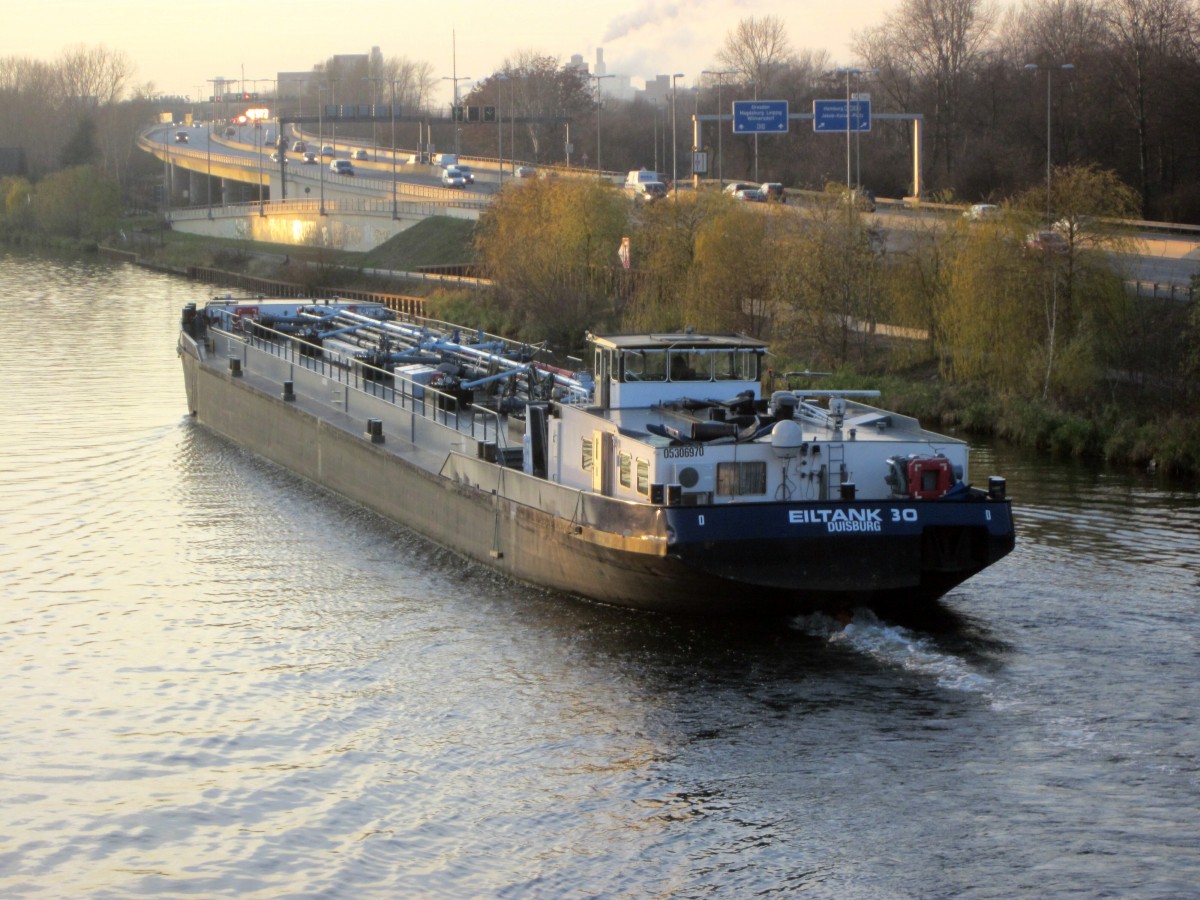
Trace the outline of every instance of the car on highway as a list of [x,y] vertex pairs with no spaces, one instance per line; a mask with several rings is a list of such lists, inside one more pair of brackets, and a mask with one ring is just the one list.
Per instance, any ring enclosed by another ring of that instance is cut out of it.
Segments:
[[369,155],[367,150],[359,148],[353,151],[350,157],[354,160],[366,161],[369,160]]
[[514,176],[518,178],[531,178],[536,176],[536,171],[533,167],[525,166],[519,166],[514,171]]
[[293,153],[303,153],[308,150],[307,144],[304,140],[296,140],[291,147]]
[[227,126],[224,130],[224,136],[229,137],[233,137],[238,132],[234,126]]
[[463,164],[459,164],[454,167],[464,178],[468,184],[475,184],[475,179],[474,171],[470,166]]
[[785,189],[782,183],[776,183],[768,182],[760,185],[758,189],[765,199],[770,202],[775,202],[786,203],[786,194]]
[[271,154],[271,160],[277,163],[286,164],[288,160],[286,155],[280,151],[276,151]]
[[454,167],[446,167],[441,174],[441,181],[444,186],[458,188],[464,188],[467,182],[463,175]]
[[1070,250],[1068,240],[1061,232],[1051,229],[1031,233],[1026,236],[1023,245],[1023,252],[1027,255],[1064,255]]
[[981,203],[972,205],[963,213],[963,217],[969,221],[984,221],[998,218],[1001,213],[1000,207],[994,204]]
[[305,150],[303,153],[303,160],[304,164],[317,164],[319,161],[317,152],[312,150]]
[[628,188],[633,188],[640,183],[661,183],[666,185],[670,178],[655,171],[642,169],[629,171],[625,180],[625,186]]
[[189,139],[189,136],[187,132],[183,130],[176,132],[174,139],[176,143],[188,143]]
[[746,183],[736,182],[729,185],[724,189],[724,193],[739,201],[756,202],[762,202],[766,200],[766,197],[757,185]]
[[355,174],[353,166],[350,160],[346,159],[334,159],[329,163],[329,168],[332,173],[337,175],[352,176]]
[[335,151],[332,145],[323,145],[321,148],[320,155],[323,157],[331,157],[335,156]]

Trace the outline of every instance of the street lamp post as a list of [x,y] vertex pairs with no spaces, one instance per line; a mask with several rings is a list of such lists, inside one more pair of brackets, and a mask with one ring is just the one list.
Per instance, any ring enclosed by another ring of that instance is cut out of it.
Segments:
[[319,179],[320,187],[319,214],[322,216],[326,215],[324,185],[324,172],[325,168],[323,150],[323,111],[322,94],[330,89],[318,86],[317,90],[318,96],[318,143],[320,148],[318,156],[319,166]]
[[[851,106],[850,75],[858,73],[862,70],[851,68],[840,68],[834,70],[835,74],[844,74],[846,87],[845,123],[846,143],[846,177],[845,182],[848,193],[852,190],[853,183],[851,175],[851,130],[850,111]],[[851,199],[848,195],[847,201],[852,206]]]
[[601,162],[601,96],[600,84],[601,80],[614,77],[610,74],[603,75],[591,74],[590,77],[595,81],[596,103],[597,129],[597,137],[596,156],[598,177],[603,178]]
[[861,129],[861,101],[860,78],[862,74],[878,74],[878,68],[873,68],[856,73],[856,98],[859,102],[855,104],[855,179],[856,187],[861,188],[861,155],[860,151]]
[[703,74],[716,76],[718,80],[718,120],[717,124],[718,130],[718,174],[719,186],[723,188],[723,151],[722,144],[723,128],[721,116],[723,116],[723,110],[721,102],[721,94],[723,82],[723,77],[727,75],[735,74],[734,70],[722,70],[716,71],[708,70],[704,70]]
[[391,79],[391,101],[390,108],[391,130],[391,137],[392,181],[393,209],[392,214],[393,220],[398,219],[397,178],[397,151],[395,131],[395,93],[396,79]]
[[212,202],[212,185],[211,162],[212,128],[211,114],[207,123],[206,157],[207,161],[207,176],[206,180],[207,190],[207,218],[213,219]]
[[372,159],[378,159],[378,148],[376,104],[378,85],[386,79],[381,76],[370,76],[363,79],[372,83],[372,100],[371,109],[373,146],[372,151]]
[[653,111],[653,169],[657,174],[659,170],[658,163],[658,145],[657,122],[657,110],[658,112],[657,97],[652,99],[654,113]]
[[[759,165],[758,167],[759,156],[758,131],[753,133],[753,157],[754,179],[757,183],[759,176]],[[758,101],[758,83],[757,79],[753,83],[753,100]]]
[[[458,85],[459,81],[471,80],[469,76],[458,76],[443,76],[441,80],[449,80],[453,82],[453,98],[452,109],[457,110],[459,104]],[[454,147],[455,155],[459,153],[461,126],[456,119],[454,132],[455,142]],[[452,110],[452,119],[454,114]]]
[[844,74],[846,81],[845,127],[846,131],[846,199],[848,212],[852,217],[856,196],[855,191],[859,189],[856,180],[852,179],[851,168],[851,139],[852,129],[856,136],[860,122],[857,105],[855,109],[854,130],[851,126],[851,102],[850,79],[851,75],[857,76],[874,73],[875,69],[868,70],[857,68],[840,68],[835,70],[833,74]]
[[671,76],[671,98],[672,134],[672,189],[675,201],[677,202],[678,191],[677,186],[677,148],[676,125],[676,82],[678,78],[684,77],[683,73],[676,73]]
[[515,149],[515,78],[510,79],[510,156],[512,160],[512,171],[515,177],[516,170]]
[[1036,72],[1043,68],[1047,76],[1046,111],[1046,224],[1049,225],[1051,221],[1051,176],[1052,168],[1051,145],[1051,97],[1052,77],[1055,70],[1071,71],[1075,68],[1070,62],[1051,66],[1040,66],[1036,64],[1025,64],[1024,69],[1031,72]]
[[254,124],[258,161],[258,187],[259,213],[260,217],[265,217],[265,212],[263,190],[263,137],[262,124],[261,120],[256,120]]
[[498,143],[498,178],[499,188],[503,188],[504,174],[503,139],[502,92],[502,82],[508,81],[508,76],[503,73],[496,73],[496,95]]

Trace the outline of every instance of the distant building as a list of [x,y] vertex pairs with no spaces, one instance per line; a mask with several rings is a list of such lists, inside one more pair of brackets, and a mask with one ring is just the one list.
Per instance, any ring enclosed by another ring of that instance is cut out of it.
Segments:
[[[329,75],[323,68],[304,71],[277,72],[277,97],[281,100],[286,100],[317,103],[318,88],[325,89],[324,103],[331,102],[329,88]],[[383,57],[379,46],[374,46],[368,54],[335,54],[330,61],[330,65],[335,71],[350,72],[361,70],[370,73],[382,73]],[[370,88],[358,84],[345,86],[345,91],[352,97],[360,94],[370,96]]]
[[634,99],[636,92],[628,75],[609,73],[603,55],[603,48],[596,48],[596,59],[591,71],[580,54],[574,54],[564,68],[577,70],[590,77],[595,76],[599,79],[596,83],[600,96],[626,100]]

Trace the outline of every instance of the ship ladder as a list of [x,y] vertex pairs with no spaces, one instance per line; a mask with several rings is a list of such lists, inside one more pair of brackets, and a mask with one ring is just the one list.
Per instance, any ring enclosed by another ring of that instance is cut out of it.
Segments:
[[505,466],[499,467],[499,481],[494,495],[495,508],[493,542],[493,546],[489,553],[489,557],[497,560],[503,558],[503,552],[500,548],[501,511],[503,506],[504,489],[503,484],[505,476]]
[[845,453],[844,443],[830,444],[825,445],[826,457],[826,477],[823,484],[822,500],[826,500],[840,495],[840,484],[846,480]]
[[581,534],[583,529],[578,520],[582,503],[583,492],[578,490],[576,503],[570,519],[567,534],[577,535]]

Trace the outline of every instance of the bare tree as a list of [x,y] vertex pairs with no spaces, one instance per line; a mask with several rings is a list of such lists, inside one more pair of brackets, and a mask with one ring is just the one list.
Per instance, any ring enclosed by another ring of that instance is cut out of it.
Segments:
[[737,71],[745,81],[756,84],[760,95],[769,90],[773,80],[794,64],[795,60],[783,21],[774,15],[768,15],[761,18],[751,17],[740,20],[735,29],[727,34],[722,48],[717,57],[722,67]]
[[[511,94],[511,108],[507,95],[503,98],[506,106],[518,117],[541,119],[566,116],[573,117],[579,122],[581,132],[595,117],[584,113],[594,109],[595,102],[586,72],[572,67],[564,67],[553,57],[526,50],[517,53],[514,59],[506,59],[497,75],[503,74],[508,83],[503,94]],[[511,148],[535,161],[557,160],[566,134],[561,126],[530,121],[515,136],[528,142],[528,151],[517,148]],[[587,139],[573,132],[573,141],[582,142]],[[498,78],[493,78],[497,83],[494,89],[500,90]],[[486,87],[481,89],[481,94],[486,95]]]
[[66,51],[55,67],[58,92],[64,105],[76,107],[90,107],[111,105],[122,99],[127,83],[136,69],[125,52],[112,51],[102,46],[90,47],[79,45]]
[[395,102],[403,108],[414,110],[424,109],[429,102],[437,80],[433,74],[433,64],[427,61],[416,61],[401,57],[391,57],[383,63],[382,77],[385,83],[395,83]]
[[904,95],[912,81],[918,81],[930,90],[933,109],[934,164],[940,163],[948,174],[954,173],[963,109],[963,94],[980,60],[997,18],[997,10],[991,0],[902,0],[899,11],[885,17],[885,24],[856,38],[856,49],[871,65],[880,69],[880,81],[891,94]]
[[1150,201],[1152,190],[1151,158],[1152,126],[1157,123],[1164,126],[1178,86],[1172,72],[1175,63],[1186,59],[1195,62],[1195,41],[1199,27],[1194,5],[1186,0],[1107,0],[1105,11],[1112,53],[1110,70],[1122,98],[1132,116],[1137,135],[1139,189],[1145,207]]

